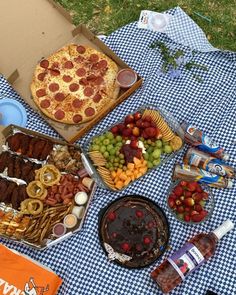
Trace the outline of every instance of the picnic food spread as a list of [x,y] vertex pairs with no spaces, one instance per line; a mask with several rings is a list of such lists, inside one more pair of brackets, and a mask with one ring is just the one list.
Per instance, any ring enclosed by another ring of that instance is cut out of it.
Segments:
[[100,222],[100,234],[101,242],[107,252],[113,251],[113,260],[115,259],[118,263],[131,268],[137,268],[146,266],[150,264],[155,260],[162,255],[167,245],[169,237],[169,231],[167,219],[161,209],[154,203],[149,200],[149,199],[138,196],[127,196],[117,200],[109,205],[105,210]]
[[106,104],[118,97],[119,91],[119,87],[116,82],[116,78],[118,71],[118,67],[115,62],[110,59],[107,55],[91,47],[83,45],[69,44],[45,59],[41,60],[35,70],[31,87],[32,96],[36,104],[43,113],[54,120],[68,124],[74,124],[83,123],[92,119],[97,115]]
[[[61,144],[41,135],[30,135],[17,129],[17,127],[13,127],[9,135],[7,135],[2,147],[3,151],[0,155],[0,234],[5,237],[22,241],[27,244],[37,247],[42,248],[59,237],[67,232],[77,230],[82,224],[82,220],[85,215],[86,209],[92,196],[94,182],[84,170],[81,160],[81,153],[79,149],[74,146]],[[79,213],[77,208],[76,203],[79,203],[80,207]]]
[[140,111],[127,115],[123,121],[115,125],[105,132],[98,136],[95,136],[89,143],[89,150],[88,154],[93,163],[106,186],[113,190],[121,190],[132,182],[145,174],[151,169],[161,164],[167,156],[181,149],[183,143],[181,138],[173,131],[168,122],[168,119],[163,117],[158,109],[152,109],[147,107]]

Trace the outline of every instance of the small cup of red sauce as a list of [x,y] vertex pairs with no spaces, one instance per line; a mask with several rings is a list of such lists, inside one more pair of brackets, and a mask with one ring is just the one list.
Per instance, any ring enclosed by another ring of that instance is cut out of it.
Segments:
[[116,80],[118,85],[122,88],[130,88],[137,80],[137,74],[132,70],[128,68],[124,68],[126,69],[123,69],[118,72]]

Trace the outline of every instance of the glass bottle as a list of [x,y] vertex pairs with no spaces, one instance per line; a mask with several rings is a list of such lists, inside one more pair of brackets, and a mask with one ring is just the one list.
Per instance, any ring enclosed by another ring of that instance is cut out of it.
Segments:
[[226,233],[233,229],[234,225],[230,220],[226,220],[223,224],[213,231],[209,233],[201,233],[196,235],[185,244],[182,248],[177,251],[160,265],[152,271],[151,276],[155,281],[163,293],[167,293],[171,291],[185,279],[185,277],[191,273],[200,266],[214,254],[216,249],[217,243]]

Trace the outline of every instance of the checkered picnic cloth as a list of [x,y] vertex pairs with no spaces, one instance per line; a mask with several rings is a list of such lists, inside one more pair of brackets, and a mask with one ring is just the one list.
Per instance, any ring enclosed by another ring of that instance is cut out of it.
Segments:
[[[190,226],[180,223],[167,211],[166,200],[168,187],[171,183],[171,176],[174,163],[182,159],[183,153],[174,159],[134,183],[121,193],[113,193],[102,188],[98,188],[89,210],[82,230],[67,240],[49,249],[40,252],[12,242],[0,241],[51,268],[65,280],[58,294],[75,295],[151,295],[162,294],[150,277],[150,272],[168,256],[183,245],[185,241],[197,233],[211,231],[221,224],[224,220],[229,219],[236,223],[235,213],[236,209],[235,197],[236,189],[235,183],[232,189],[212,189],[215,197],[215,209],[210,219],[201,225]],[[86,136],[80,141],[81,145],[92,135],[99,133],[106,127],[113,124],[127,114],[136,110],[139,106],[149,103],[162,107],[171,112],[180,121],[185,120],[194,124],[216,139],[218,143],[226,149],[232,159],[236,158],[236,82],[236,54],[232,52],[213,51],[205,52],[209,44],[196,24],[187,17],[183,11],[179,8],[169,11],[173,16],[177,13],[178,25],[168,32],[175,40],[162,33],[157,33],[137,28],[137,23],[133,23],[119,29],[105,39],[105,43],[117,54],[144,78],[144,84],[127,100],[116,108],[104,119]],[[134,193],[143,195],[158,203],[165,211],[169,220],[171,233],[170,244],[171,248],[164,256],[149,267],[143,269],[129,270],[108,261],[106,256],[99,242],[98,233],[98,215],[101,208],[121,196]],[[208,289],[222,295],[229,295],[236,294],[235,229],[219,242],[215,255],[207,263],[190,276],[170,294],[182,295],[205,294]],[[207,65],[209,69],[207,73],[198,69],[191,71],[202,76],[204,82],[198,82],[194,80],[190,71],[184,71],[181,77],[172,80],[168,75],[161,76],[157,74],[162,64],[162,59],[158,49],[150,49],[149,45],[156,40],[165,41],[168,45],[188,51],[192,49],[190,45],[198,46],[198,51],[194,58],[196,62]],[[26,105],[5,80],[1,77],[0,82],[1,91],[21,102],[27,110],[28,120],[27,127],[53,136],[58,136],[43,119]],[[184,44],[183,40],[188,40],[188,44]],[[235,165],[233,160],[228,164]]]

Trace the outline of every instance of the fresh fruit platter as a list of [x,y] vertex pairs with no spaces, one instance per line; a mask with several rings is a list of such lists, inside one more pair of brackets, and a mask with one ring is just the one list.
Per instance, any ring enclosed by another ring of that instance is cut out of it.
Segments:
[[81,161],[81,153],[79,148],[73,145],[68,145],[61,141],[32,132],[26,129],[12,126],[8,126],[3,132],[5,138],[2,147],[2,152],[0,155],[0,236],[9,239],[16,240],[40,249],[44,248],[77,231],[81,228],[89,204],[95,190],[94,181],[90,178]]
[[130,268],[137,268],[144,267],[150,264],[163,254],[167,246],[169,238],[169,227],[167,219],[161,208],[155,203],[147,198],[136,195],[122,197],[109,204],[106,208],[101,210],[99,226],[100,240],[102,245],[108,256],[108,259]]
[[197,182],[190,182],[181,180],[183,181],[176,182],[171,186],[170,191],[168,195],[167,202],[169,208],[172,214],[179,220],[185,223],[193,224],[200,223],[206,220],[212,213],[214,206],[214,199],[212,194],[208,186],[200,184]]
[[174,120],[172,116],[168,117],[168,113],[165,114],[163,110],[150,106],[145,106],[133,113],[128,115],[120,122],[109,128],[101,134],[94,137],[85,145],[85,149],[91,161],[92,165],[96,167],[95,173],[99,176],[106,188],[113,190],[121,190],[137,179],[144,175],[152,169],[164,163],[176,154],[182,147],[183,143],[182,139],[178,133],[178,123]]

